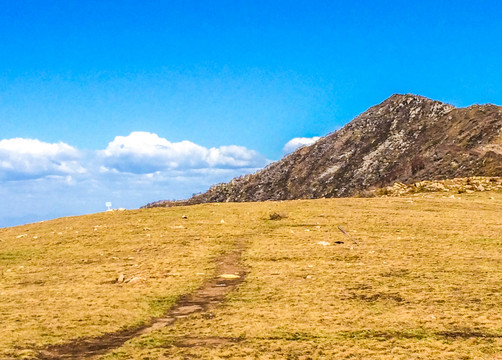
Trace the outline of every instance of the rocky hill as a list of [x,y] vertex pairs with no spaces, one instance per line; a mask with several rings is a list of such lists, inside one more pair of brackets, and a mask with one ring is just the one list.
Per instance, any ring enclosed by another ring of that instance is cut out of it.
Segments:
[[395,182],[410,183],[426,180],[479,176],[502,176],[502,107],[491,105],[475,105],[465,108],[459,108],[420,96],[395,94],[380,104],[372,107],[354,119],[343,128],[326,136],[309,146],[301,148],[257,173],[234,179],[228,183],[215,185],[206,192],[180,202],[159,201],[146,206],[165,206],[228,201],[233,202],[352,196],[365,191],[390,185]]

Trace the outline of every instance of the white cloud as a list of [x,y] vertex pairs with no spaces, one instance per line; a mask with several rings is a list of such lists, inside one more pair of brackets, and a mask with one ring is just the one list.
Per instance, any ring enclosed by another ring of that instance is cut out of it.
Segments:
[[9,180],[35,179],[50,175],[67,175],[86,172],[80,163],[80,154],[78,150],[71,146],[62,142],[58,143],[49,143],[40,141],[35,139],[14,138],[0,140],[0,179]]
[[267,162],[266,158],[255,151],[241,146],[232,145],[209,149],[189,141],[171,142],[153,133],[145,132],[133,132],[127,136],[117,136],[113,141],[109,143],[106,149],[100,152],[106,167],[121,172],[140,174],[154,173],[158,171],[198,169],[207,168],[256,168],[265,166]]
[[228,181],[235,177],[255,171],[269,163],[267,159],[255,151],[236,145],[207,148],[189,141],[171,142],[152,133],[144,132],[134,132],[127,136],[117,136],[104,150],[92,151],[82,151],[64,143],[48,143],[37,140],[20,138],[0,140],[0,215],[0,226],[7,226],[57,217],[104,211],[106,201],[111,201],[114,207],[137,208],[150,202],[165,199],[180,199],[189,197],[194,193],[207,190],[213,184]]
[[293,152],[299,148],[303,146],[310,145],[320,139],[320,137],[315,136],[317,137],[297,137],[292,139],[285,144],[283,148],[283,152],[286,154],[292,153]]

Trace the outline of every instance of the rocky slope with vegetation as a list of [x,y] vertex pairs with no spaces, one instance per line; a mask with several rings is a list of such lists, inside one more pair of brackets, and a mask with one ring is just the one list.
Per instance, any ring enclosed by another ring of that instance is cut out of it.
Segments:
[[396,183],[413,183],[426,180],[438,180],[477,176],[497,177],[502,175],[502,107],[489,104],[459,108],[420,96],[395,94],[380,104],[372,107],[357,117],[343,128],[320,139],[312,145],[301,148],[257,173],[234,179],[228,183],[215,185],[206,192],[195,196],[190,199],[176,202],[160,201],[146,206],[166,206],[216,202],[233,202],[341,197],[352,196]]
[[426,180],[410,184],[405,184],[397,182],[392,185],[381,188],[365,193],[366,197],[377,196],[404,196],[413,194],[418,195],[418,194],[438,192],[447,193],[454,197],[454,194],[457,194],[490,191],[502,191],[502,177],[470,177],[466,178],[458,178],[443,180],[438,180],[434,181]]

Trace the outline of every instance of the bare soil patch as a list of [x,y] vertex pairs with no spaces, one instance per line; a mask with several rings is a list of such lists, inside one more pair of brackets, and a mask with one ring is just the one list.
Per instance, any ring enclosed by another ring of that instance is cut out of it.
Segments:
[[[90,359],[106,353],[123,345],[126,341],[164,327],[172,325],[177,319],[186,317],[195,313],[207,312],[225,300],[225,296],[243,282],[246,272],[240,262],[244,245],[241,241],[235,250],[221,256],[217,261],[216,276],[206,282],[194,292],[182,296],[170,310],[163,317],[151,319],[147,324],[103,335],[98,337],[77,339],[64,344],[50,346],[40,351],[37,359],[43,360],[62,359]],[[200,339],[185,339],[181,342],[186,346],[197,346]],[[223,341],[232,341],[227,339],[222,340],[214,338],[203,342],[217,343]]]

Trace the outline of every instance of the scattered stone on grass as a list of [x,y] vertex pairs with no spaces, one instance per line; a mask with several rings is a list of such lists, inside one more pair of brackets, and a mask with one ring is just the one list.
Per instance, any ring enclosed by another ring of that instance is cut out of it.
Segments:
[[221,274],[219,277],[222,279],[236,279],[240,278],[240,276],[235,274]]

